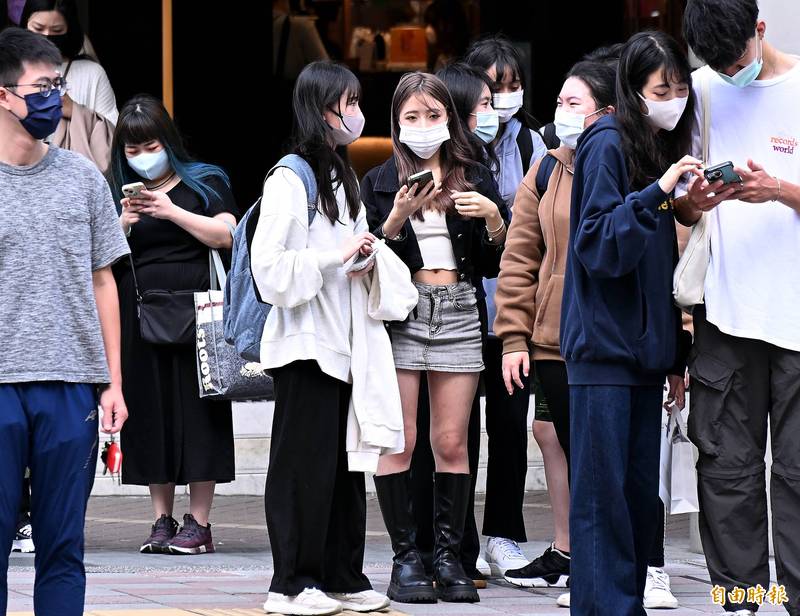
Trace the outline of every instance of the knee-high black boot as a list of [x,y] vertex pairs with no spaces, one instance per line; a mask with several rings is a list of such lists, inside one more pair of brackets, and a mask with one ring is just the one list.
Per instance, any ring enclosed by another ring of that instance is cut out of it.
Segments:
[[423,563],[415,542],[416,527],[412,513],[409,485],[410,473],[406,472],[374,477],[377,494],[385,525],[390,535],[394,554],[391,578],[387,596],[394,601],[406,603],[435,603],[437,599],[431,580],[426,574]]
[[437,594],[441,600],[451,602],[479,602],[479,596],[472,580],[466,575],[462,566],[460,553],[466,514],[471,486],[470,474],[436,473],[435,475],[435,510],[434,531],[435,535],[434,566]]

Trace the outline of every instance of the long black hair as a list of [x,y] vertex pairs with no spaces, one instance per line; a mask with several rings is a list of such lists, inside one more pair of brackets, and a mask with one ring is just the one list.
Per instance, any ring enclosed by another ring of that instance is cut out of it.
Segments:
[[188,154],[176,125],[161,102],[153,96],[145,94],[135,96],[126,103],[120,111],[112,142],[109,184],[118,204],[122,196],[122,188],[124,184],[141,181],[141,177],[133,171],[127,161],[125,146],[142,144],[155,140],[160,142],[167,154],[171,167],[184,184],[200,196],[206,209],[209,205],[209,198],[220,198],[219,194],[207,182],[208,178],[217,177],[230,187],[227,174],[218,166],[195,161]]
[[27,0],[20,20],[20,27],[28,29],[28,22],[33,13],[42,12],[57,11],[64,17],[68,30],[62,35],[49,35],[48,38],[57,45],[62,54],[67,60],[82,59],[92,59],[87,56],[80,54],[84,41],[84,31],[80,23],[77,6],[74,0]]
[[312,62],[303,69],[297,79],[293,93],[293,107],[294,123],[292,137],[292,151],[307,161],[314,171],[321,205],[321,212],[333,223],[339,222],[339,211],[335,193],[343,184],[350,217],[355,220],[360,209],[359,185],[355,174],[331,146],[329,141],[330,129],[323,116],[324,111],[329,110],[339,114],[345,112],[340,107],[340,98],[347,93],[348,102],[357,101],[360,97],[361,88],[358,80],[352,72],[343,65],[327,60]]
[[[624,46],[619,63],[617,82],[617,118],[619,125],[632,188],[639,190],[657,180],[672,164],[690,151],[694,103],[694,96],[691,86],[691,69],[686,56],[676,41],[669,35],[656,31],[645,31],[633,35]],[[654,133],[643,111],[644,104],[640,95],[650,76],[654,71],[662,71],[665,83],[686,83],[689,87],[688,101],[685,110],[676,127],[672,131],[660,130]]]
[[[477,40],[469,47],[465,55],[464,62],[485,71],[494,66],[496,70],[496,83],[491,85],[493,93],[505,77],[507,72],[511,75],[513,81],[519,81],[522,89],[526,87],[523,69],[523,61],[522,54],[511,42],[508,38],[501,34],[487,36]],[[524,106],[513,116],[527,128],[538,131],[542,126],[540,122],[525,110]]]
[[499,169],[499,161],[492,145],[484,143],[476,134],[469,130],[467,124],[469,117],[480,102],[484,87],[488,87],[491,97],[492,83],[486,73],[463,62],[456,62],[437,71],[436,76],[447,86],[452,98],[456,114],[462,122],[467,139],[473,150],[473,155],[476,161],[485,161],[490,169]]

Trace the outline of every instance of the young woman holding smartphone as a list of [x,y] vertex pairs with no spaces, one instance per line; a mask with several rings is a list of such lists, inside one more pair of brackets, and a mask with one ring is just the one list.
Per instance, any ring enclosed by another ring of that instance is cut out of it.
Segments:
[[329,61],[317,61],[303,68],[293,92],[294,151],[313,172],[319,195],[313,220],[309,221],[309,204],[303,181],[295,170],[284,166],[275,170],[265,182],[260,214],[251,249],[251,269],[262,298],[273,306],[265,324],[260,347],[261,363],[272,371],[275,385],[275,409],[265,498],[266,518],[275,569],[264,611],[303,615],[330,614],[344,610],[371,611],[388,607],[388,598],[374,591],[363,572],[366,524],[365,474],[349,471],[345,437],[353,384],[351,372],[353,320],[368,318],[365,306],[358,310],[351,302],[351,278],[368,274],[371,266],[348,276],[343,265],[358,254],[370,255],[375,237],[369,232],[355,174],[334,149],[357,140],[365,122],[358,103],[361,90],[358,80],[347,68]]
[[[472,160],[470,147],[446,86],[432,74],[408,73],[400,81],[392,101],[393,157],[364,176],[361,192],[370,225],[409,267],[420,297],[418,306],[406,322],[392,325],[391,333],[404,416],[406,447],[404,454],[382,457],[375,483],[385,522],[391,536],[395,555],[389,595],[397,601],[423,602],[437,599],[415,544],[408,484],[410,463],[416,439],[416,414],[421,372],[426,372],[430,392],[431,440],[435,461],[434,577],[439,598],[446,601],[479,601],[474,585],[464,571],[459,557],[471,485],[467,452],[467,425],[480,374],[483,369],[478,302],[473,284],[475,278],[496,276],[506,229],[506,212],[488,169]],[[430,171],[434,179],[424,185],[408,186],[408,176],[423,170]]]

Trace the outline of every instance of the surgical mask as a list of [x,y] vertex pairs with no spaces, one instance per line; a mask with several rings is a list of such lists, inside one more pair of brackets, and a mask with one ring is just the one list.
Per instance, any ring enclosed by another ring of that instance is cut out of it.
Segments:
[[673,130],[677,125],[681,118],[688,102],[688,95],[683,97],[676,97],[667,101],[656,101],[648,99],[639,93],[640,98],[643,100],[648,110],[646,116],[649,122],[655,127],[669,131]]
[[127,159],[128,164],[135,173],[142,177],[152,181],[159,179],[167,175],[171,168],[168,156],[166,150],[163,149],[157,152],[147,153],[143,153]]
[[476,116],[477,120],[477,125],[473,132],[485,143],[488,144],[494,140],[497,134],[499,126],[499,116],[497,111],[491,110],[487,111],[483,111],[472,114]]
[[362,112],[359,110],[358,114],[354,116],[346,115],[334,112],[339,118],[341,127],[333,127],[329,125],[331,130],[334,143],[338,146],[345,146],[350,144],[357,140],[361,135],[365,124],[365,119]]
[[583,114],[573,113],[563,109],[557,109],[554,118],[555,132],[562,145],[572,149],[576,149],[578,139],[584,130],[585,123],[586,119],[605,110],[605,107],[589,114]]
[[54,133],[62,117],[62,96],[56,91],[52,91],[48,97],[39,92],[29,94],[22,96],[10,90],[8,91],[25,101],[27,110],[26,118],[18,118],[21,124],[34,139],[40,140]]
[[[762,70],[763,62],[763,44],[756,33],[757,47],[757,55],[754,60],[731,77],[721,72],[717,72],[721,78],[730,84],[740,88],[743,88],[751,84],[758,76]],[[761,56],[760,60],[758,56]]]
[[524,93],[522,89],[508,93],[495,93],[493,96],[493,107],[498,113],[500,123],[506,123],[520,110],[523,104]]
[[447,123],[442,123],[426,128],[419,128],[401,125],[400,130],[399,141],[408,146],[420,159],[429,159],[438,151],[442,143],[450,139],[450,135]]

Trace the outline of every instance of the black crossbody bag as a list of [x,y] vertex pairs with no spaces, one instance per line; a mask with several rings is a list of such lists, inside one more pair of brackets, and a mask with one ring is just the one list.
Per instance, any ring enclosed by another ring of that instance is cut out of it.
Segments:
[[195,336],[195,315],[194,296],[195,290],[174,290],[153,289],[140,293],[132,257],[129,255],[131,269],[136,295],[140,334],[143,340],[151,344],[166,345],[176,345],[193,344]]

